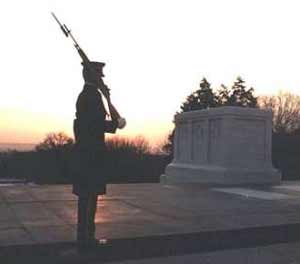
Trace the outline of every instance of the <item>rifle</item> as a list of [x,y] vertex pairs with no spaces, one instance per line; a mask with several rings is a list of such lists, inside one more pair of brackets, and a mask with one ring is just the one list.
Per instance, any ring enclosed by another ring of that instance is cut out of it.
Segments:
[[[51,13],[52,15],[56,21],[59,25],[61,29],[66,37],[70,37],[73,40],[74,44],[75,47],[83,61],[82,63],[84,67],[88,67],[88,70],[94,74],[96,77],[97,73],[91,62],[88,58],[84,51],[81,48],[76,40],[72,34],[70,29],[64,24],[61,24],[57,17],[56,16],[52,11]],[[99,85],[98,87],[103,94],[109,96],[110,94],[109,90],[110,90],[102,81],[103,85]]]
[[[64,24],[61,24],[60,22],[54,13],[55,12],[51,12],[52,15],[56,21],[59,25],[62,31],[66,37],[70,37],[73,41],[75,47],[83,61],[83,66],[88,67],[90,71],[95,72],[95,70],[87,56],[81,48],[76,40],[72,34],[70,29]],[[109,109],[111,116],[112,119],[115,119],[119,121],[119,128],[123,128],[126,124],[126,123],[125,119],[121,117],[119,113],[110,100],[110,94],[109,90],[110,90],[102,81],[103,85],[98,86],[101,91],[103,94],[108,96],[107,100]],[[121,126],[120,123],[120,119],[121,121]]]

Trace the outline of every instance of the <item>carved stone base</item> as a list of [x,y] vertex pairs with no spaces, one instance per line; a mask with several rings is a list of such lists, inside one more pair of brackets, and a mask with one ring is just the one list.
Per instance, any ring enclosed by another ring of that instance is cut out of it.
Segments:
[[272,143],[272,112],[258,109],[237,107],[221,107],[206,110],[194,111],[184,113],[176,115],[175,120],[176,125],[174,143],[174,160],[167,167],[165,173],[161,178],[161,182],[172,183],[182,183],[193,182],[237,185],[246,184],[279,184],[281,179],[281,175],[279,171],[273,168],[271,155]]
[[276,169],[271,168],[267,169],[255,169],[231,168],[227,168],[216,166],[212,166],[180,164],[172,164],[172,163],[167,166],[165,174],[160,176],[160,182],[164,184],[196,183],[206,184],[227,185],[261,184],[262,185],[275,185],[280,184],[281,180],[281,173]]

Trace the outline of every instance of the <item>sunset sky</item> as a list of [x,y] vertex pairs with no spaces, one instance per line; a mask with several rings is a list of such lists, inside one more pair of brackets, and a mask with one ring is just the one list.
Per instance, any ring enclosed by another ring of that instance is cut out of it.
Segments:
[[1,47],[0,52],[0,82],[1,86],[0,103],[0,142],[23,143],[37,143],[49,132],[64,131],[71,136],[76,99],[83,86],[80,59],[70,39],[65,38],[49,12],[54,11],[59,19],[69,27],[83,49],[91,59],[105,62],[105,81],[111,89],[112,100],[120,112],[127,120],[128,126],[119,134],[130,136],[143,135],[153,143],[163,140],[172,128],[172,119],[185,97],[197,88],[200,81],[204,75],[216,89],[223,83],[229,86],[238,75],[242,76],[249,86],[254,86],[257,95],[266,94],[276,94],[279,89],[299,94],[300,88],[300,30],[299,1],[235,0],[209,0],[203,1],[177,0],[83,0],[79,1],[49,0],[2,0],[0,4]]

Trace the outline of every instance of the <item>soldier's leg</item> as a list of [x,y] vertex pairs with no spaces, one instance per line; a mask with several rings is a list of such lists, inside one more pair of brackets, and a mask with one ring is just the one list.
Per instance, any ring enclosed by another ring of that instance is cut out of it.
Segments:
[[88,204],[89,202],[88,209],[88,233],[89,241],[92,243],[94,243],[95,239],[95,217],[97,209],[97,204],[98,196],[97,194],[93,194],[89,196],[89,199]]
[[87,245],[88,237],[88,197],[86,196],[81,196],[81,194],[78,198],[78,205],[77,220],[78,218],[77,225],[77,238],[78,246],[80,247],[84,247]]

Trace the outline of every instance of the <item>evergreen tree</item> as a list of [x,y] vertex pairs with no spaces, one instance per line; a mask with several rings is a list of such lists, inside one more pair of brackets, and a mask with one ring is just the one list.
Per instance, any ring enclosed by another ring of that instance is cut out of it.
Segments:
[[217,99],[217,106],[224,106],[228,105],[229,96],[230,92],[228,88],[228,87],[223,84],[221,84],[221,88],[219,89],[216,97]]
[[216,107],[217,105],[217,99],[211,87],[211,84],[207,81],[206,77],[205,79],[204,77],[200,83],[200,89],[197,90],[191,94],[187,97],[185,102],[181,105],[181,112],[186,112],[196,110],[206,109],[212,107]]
[[233,106],[248,107],[257,107],[257,99],[253,94],[254,90],[255,89],[251,88],[247,90],[245,85],[245,81],[240,77],[237,77],[237,80],[236,80],[231,88],[230,94],[228,98],[227,102],[225,102],[225,105]]

